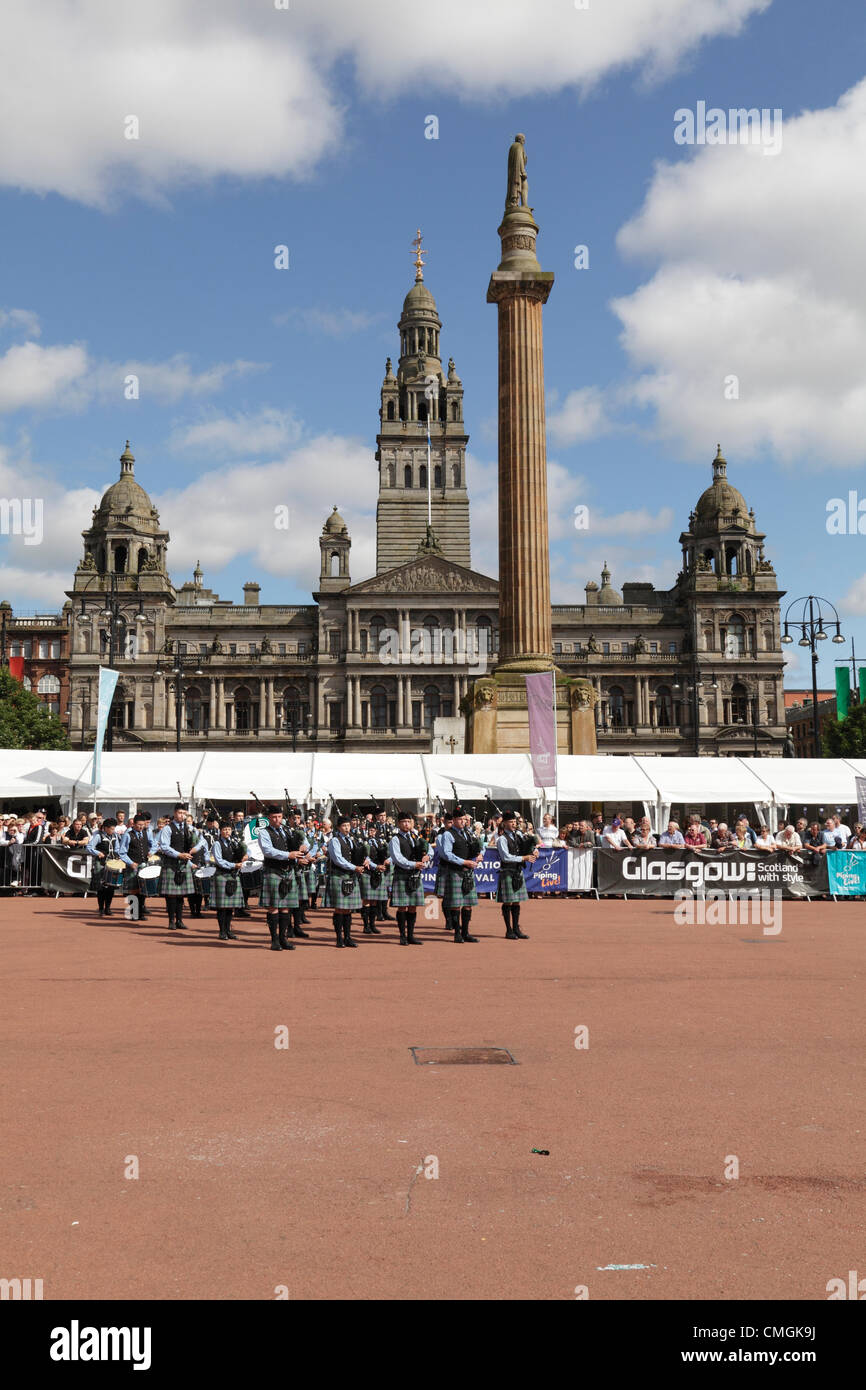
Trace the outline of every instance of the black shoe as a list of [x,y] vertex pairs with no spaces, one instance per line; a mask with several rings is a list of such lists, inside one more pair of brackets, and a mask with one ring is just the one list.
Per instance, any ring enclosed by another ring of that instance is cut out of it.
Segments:
[[344,942],[340,933],[337,936],[336,944],[337,948],[344,948]]
[[414,931],[415,930],[414,926],[407,927],[407,938],[408,944],[415,945],[422,945],[423,943],[415,938]]
[[140,912],[138,920],[143,921],[149,919],[150,914],[144,911]]
[[516,935],[513,929],[509,926],[505,934],[505,939],[517,939]]
[[520,930],[520,926],[515,926],[514,931],[514,935],[515,939],[529,939],[528,935]]
[[181,920],[177,920],[175,924],[176,929],[186,929],[186,923]]
[[231,930],[230,928],[226,928],[226,935],[225,939],[230,940],[236,940],[239,938]]
[[[302,912],[300,919],[300,923],[303,925],[309,925],[310,921],[305,912]],[[295,934],[297,935],[297,931]]]
[[376,926],[374,921],[371,921],[369,925],[369,932],[372,934],[381,934],[380,929]]
[[226,928],[220,928],[219,935],[219,940],[228,940],[229,938]]
[[237,910],[235,914],[238,917],[247,918],[251,918],[251,914],[246,908]]
[[[300,926],[294,925],[292,929],[292,936],[309,940],[309,933],[302,930]],[[305,917],[303,921],[307,920]]]
[[386,911],[381,913],[378,920],[387,921],[395,921],[396,919]]
[[460,928],[454,929],[454,940],[455,944],[462,944],[465,938],[463,936]]
[[478,938],[468,934],[465,929],[462,933],[462,940],[465,942],[476,943],[478,942]]

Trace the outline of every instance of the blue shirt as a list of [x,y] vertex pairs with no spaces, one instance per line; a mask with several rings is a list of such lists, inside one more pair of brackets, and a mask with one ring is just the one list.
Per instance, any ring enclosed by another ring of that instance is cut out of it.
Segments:
[[290,857],[289,852],[280,849],[273,845],[271,838],[271,827],[268,825],[259,829],[257,839],[265,857],[288,861]]
[[465,860],[459,857],[454,851],[454,838],[452,830],[445,830],[440,836],[437,842],[440,848],[441,856],[448,861],[456,866],[465,867]]
[[342,870],[354,873],[357,867],[350,862],[346,860],[343,853],[339,835],[335,834],[328,843],[327,848],[328,857],[331,863]]
[[97,847],[102,840],[108,840],[110,844],[109,854],[118,854],[120,846],[122,842],[115,832],[104,832],[100,829],[93,834],[87,845],[86,852],[97,858],[99,852]]
[[684,847],[685,843],[684,838],[681,832],[677,831],[672,834],[666,831],[659,836],[659,846],[668,845]]
[[225,841],[221,837],[213,841],[210,853],[211,861],[217,866],[225,869],[236,868],[237,864],[234,858],[228,860],[224,858],[221,847],[224,845],[228,846],[232,844],[231,840]]
[[[131,859],[129,854],[131,834],[136,833],[133,827],[129,827],[121,838],[118,849],[119,856],[129,867],[139,867]],[[154,851],[154,833],[149,826],[144,829],[148,855]]]
[[514,855],[509,848],[505,834],[498,836],[496,843],[496,847],[500,858],[500,862],[508,863],[523,864],[523,857]]
[[389,844],[389,855],[393,862],[403,869],[413,872],[417,871],[419,867],[418,862],[407,860],[400,849],[399,838],[399,833],[394,835]]
[[[179,857],[179,852],[172,848],[170,837],[172,824],[177,824],[181,829],[185,823],[172,821],[161,830],[155,847],[159,853],[175,858]],[[200,837],[196,840],[198,833],[195,829],[191,828],[192,841],[190,853],[194,854],[206,847]]]

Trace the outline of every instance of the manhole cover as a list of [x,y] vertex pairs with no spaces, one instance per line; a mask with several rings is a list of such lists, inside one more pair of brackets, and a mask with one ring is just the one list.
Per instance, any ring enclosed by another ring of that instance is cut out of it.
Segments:
[[741,938],[741,941],[747,944],[763,944],[772,942],[775,943],[779,943],[779,938],[771,937],[765,937],[754,939],[746,938]]
[[499,1064],[516,1065],[516,1061],[508,1049],[497,1047],[411,1047],[410,1051],[416,1065],[495,1065]]

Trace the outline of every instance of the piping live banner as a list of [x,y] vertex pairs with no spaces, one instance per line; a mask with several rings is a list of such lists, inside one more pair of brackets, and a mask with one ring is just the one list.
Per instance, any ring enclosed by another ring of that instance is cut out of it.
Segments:
[[808,898],[829,892],[827,860],[830,856],[795,855],[737,850],[720,853],[696,853],[688,849],[654,849],[631,852],[601,849],[597,853],[597,885],[599,894],[624,894],[637,897],[672,897],[677,891],[688,890],[699,893],[705,890],[746,892],[758,890],[781,893],[784,898]]
[[[547,892],[567,892],[569,885],[569,873],[568,852],[565,848],[553,849],[539,848],[539,857],[534,864],[524,865],[524,878],[528,892],[542,893]],[[500,864],[496,850],[486,850],[481,864],[476,868],[474,876],[476,888],[479,893],[495,893],[498,886]],[[435,892],[436,868],[434,864],[422,872],[422,885],[426,895]]]

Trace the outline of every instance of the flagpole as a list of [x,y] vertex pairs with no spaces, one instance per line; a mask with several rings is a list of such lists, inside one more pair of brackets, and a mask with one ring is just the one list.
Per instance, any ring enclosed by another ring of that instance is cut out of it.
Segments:
[[432,406],[432,400],[428,403],[427,422],[427,479],[428,501],[428,526],[432,526],[432,483],[431,460],[430,415],[430,409]]
[[555,665],[552,672],[553,684],[553,715],[554,737],[555,779],[554,789],[555,811],[555,824],[558,830],[558,822],[559,818],[558,809],[559,805],[558,786],[558,733],[557,710],[556,673]]

